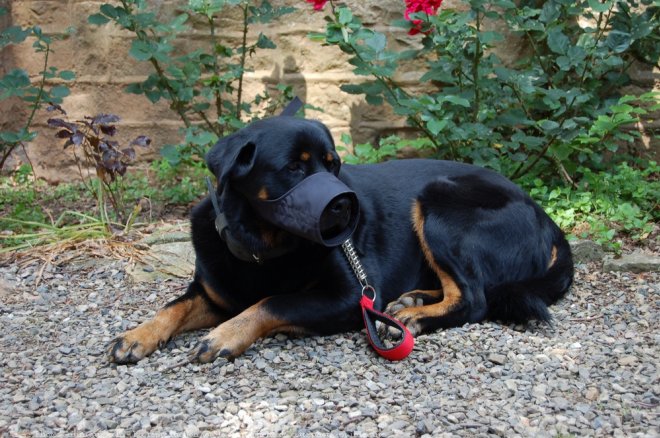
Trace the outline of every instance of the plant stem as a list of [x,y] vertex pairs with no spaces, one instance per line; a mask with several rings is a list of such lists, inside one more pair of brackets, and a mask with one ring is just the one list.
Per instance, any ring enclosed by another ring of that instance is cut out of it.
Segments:
[[[162,68],[157,60],[152,57],[150,61],[157,73],[163,86],[164,86],[172,102],[171,106],[179,115],[187,129],[191,127],[191,123],[186,114],[185,113],[185,105],[177,96]],[[132,26],[124,26],[125,29],[133,31],[139,40],[149,42],[150,40],[145,31],[139,29],[134,21]],[[121,0],[121,2],[128,15],[133,15],[133,10],[127,0]]]
[[[220,67],[219,67],[217,50],[218,44],[213,16],[212,15],[208,17],[208,21],[211,35],[211,39],[213,58],[213,71],[214,77],[219,79],[220,75]],[[217,119],[220,120],[223,111],[222,104],[222,90],[214,86],[213,91],[215,98],[215,103],[217,115]],[[224,127],[221,123],[212,130],[220,137],[224,135]],[[209,126],[210,122],[202,111],[198,111],[198,113],[205,121]]]
[[472,71],[474,90],[473,122],[477,124],[480,104],[479,70],[479,65],[481,60],[482,50],[481,43],[479,35],[481,22],[480,21],[480,15],[478,9],[475,9],[476,15],[476,27],[475,50],[472,66]]
[[248,22],[248,4],[244,2],[243,7],[243,25],[242,44],[242,48],[239,79],[239,83],[237,93],[236,116],[240,121],[241,115],[242,96],[243,88],[243,82],[245,70],[246,57],[247,53],[247,44]]
[[[42,102],[50,53],[51,53],[50,44],[47,40],[42,40],[46,47],[44,58],[43,68],[36,98],[32,106],[32,110],[23,129],[24,132],[28,132],[32,124],[34,117]],[[36,172],[27,152],[24,143],[22,141],[15,143],[3,143],[2,145],[4,151],[2,158],[0,161],[0,169],[2,169],[6,161],[16,147],[21,146],[30,165],[33,176],[36,181],[37,177]],[[4,150],[5,146],[8,150]]]

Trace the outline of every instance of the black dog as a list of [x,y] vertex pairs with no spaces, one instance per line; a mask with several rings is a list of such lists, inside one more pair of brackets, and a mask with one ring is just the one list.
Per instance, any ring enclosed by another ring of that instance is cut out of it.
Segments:
[[[550,321],[547,306],[561,298],[572,283],[573,265],[569,246],[562,233],[542,209],[512,182],[489,170],[453,162],[429,160],[406,160],[370,165],[341,165],[329,131],[321,122],[282,116],[256,122],[218,142],[207,156],[207,163],[219,183],[217,194],[201,202],[192,212],[192,238],[197,258],[195,276],[186,293],[160,310],[153,319],[122,335],[109,346],[111,359],[119,363],[137,362],[183,331],[214,327],[192,352],[193,358],[206,363],[218,356],[233,357],[242,353],[258,338],[277,332],[328,334],[359,329],[362,323],[359,302],[362,289],[341,248],[326,246],[284,230],[256,212],[256,202],[279,198],[310,175],[325,172],[336,176],[355,192],[360,203],[357,227],[351,238],[377,295],[374,308],[392,313],[415,334],[490,319],[521,322],[532,319]],[[337,202],[321,220],[321,234],[333,234],[345,229],[356,214],[351,203]],[[213,203],[217,195],[223,213],[218,218]]]

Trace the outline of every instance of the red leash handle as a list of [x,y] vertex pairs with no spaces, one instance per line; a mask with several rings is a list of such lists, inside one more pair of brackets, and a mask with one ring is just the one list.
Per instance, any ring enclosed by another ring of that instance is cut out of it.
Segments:
[[[381,356],[391,361],[398,361],[407,357],[411,352],[414,346],[414,338],[406,326],[399,321],[373,308],[375,299],[370,298],[363,293],[360,303],[364,322],[366,328],[368,341],[377,353]],[[402,332],[401,341],[392,347],[387,348],[378,335],[376,324],[376,320]]]

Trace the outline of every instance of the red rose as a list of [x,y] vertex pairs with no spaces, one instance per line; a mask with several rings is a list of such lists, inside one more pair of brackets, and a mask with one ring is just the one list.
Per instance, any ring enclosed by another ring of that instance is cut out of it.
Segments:
[[314,4],[314,10],[319,11],[323,9],[328,0],[306,0],[307,3],[311,3]]
[[405,0],[406,8],[404,15],[405,19],[412,22],[412,28],[408,31],[409,35],[415,35],[421,32],[427,34],[431,30],[422,31],[422,27],[423,21],[419,19],[410,20],[410,14],[419,12],[423,12],[429,15],[435,15],[440,7],[443,0]]

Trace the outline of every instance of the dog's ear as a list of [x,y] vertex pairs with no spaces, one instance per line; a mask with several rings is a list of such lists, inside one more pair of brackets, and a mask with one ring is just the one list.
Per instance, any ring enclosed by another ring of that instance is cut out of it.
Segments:
[[256,144],[245,136],[239,132],[219,140],[207,154],[206,159],[207,165],[209,169],[216,177],[219,182],[220,187],[224,187],[228,180],[240,178],[246,176],[250,171],[254,165],[256,154]]

